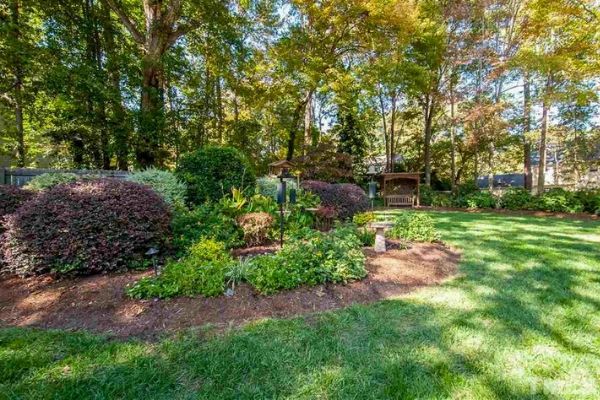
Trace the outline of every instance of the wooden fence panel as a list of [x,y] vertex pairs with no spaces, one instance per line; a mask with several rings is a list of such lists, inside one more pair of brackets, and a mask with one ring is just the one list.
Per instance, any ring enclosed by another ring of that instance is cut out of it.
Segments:
[[103,170],[66,170],[44,169],[22,168],[0,168],[0,184],[20,186],[24,185],[36,176],[46,173],[73,173],[82,176],[99,176],[107,178],[124,179],[129,175],[129,171]]

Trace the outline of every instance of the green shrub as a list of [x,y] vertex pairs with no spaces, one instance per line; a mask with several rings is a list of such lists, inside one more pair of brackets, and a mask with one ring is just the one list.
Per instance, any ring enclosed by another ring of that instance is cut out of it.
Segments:
[[537,210],[551,212],[564,212],[571,213],[583,211],[583,205],[574,192],[571,192],[561,188],[553,188],[539,196],[538,195],[532,203],[532,207]]
[[518,188],[514,187],[506,190],[502,195],[500,201],[500,207],[510,210],[523,210],[529,208],[533,200],[533,197],[530,191],[524,188]]
[[488,191],[476,191],[465,195],[457,197],[455,205],[459,207],[473,208],[496,208],[497,200],[493,194]]
[[172,172],[151,168],[145,170],[133,173],[128,178],[130,181],[146,185],[148,186],[162,197],[169,205],[181,208],[185,206],[187,188],[185,184],[178,179]]
[[584,212],[600,215],[600,189],[592,189],[588,190],[580,190],[575,193],[575,198],[576,196],[578,202],[581,203]]
[[425,206],[434,206],[433,201],[434,203],[434,198],[436,194],[436,192],[429,186],[425,185],[420,188],[419,193],[420,205]]
[[360,227],[365,226],[372,222],[376,221],[376,215],[372,212],[366,212],[362,213],[359,213],[354,215],[352,221],[353,219],[353,223]]
[[239,188],[245,193],[250,193],[254,190],[256,178],[247,158],[238,150],[230,147],[220,147],[208,146],[182,156],[176,171],[177,177],[188,185],[188,200],[194,204],[202,204],[207,201],[216,201],[225,196],[230,196],[233,188]]
[[227,252],[224,244],[210,239],[202,239],[191,248],[190,254],[184,258],[167,264],[158,276],[143,278],[127,289],[128,295],[133,298],[169,298],[179,296],[189,296],[202,295],[208,297],[221,295],[225,289],[225,275],[233,261]]
[[173,246],[179,257],[189,253],[189,248],[203,237],[209,237],[224,243],[227,248],[231,248],[243,245],[243,233],[237,224],[234,218],[226,214],[218,203],[206,204],[198,206],[191,210],[180,210],[174,214],[172,225],[173,239]]
[[337,229],[329,233],[324,233],[313,231],[303,238],[288,241],[280,251],[273,255],[266,255],[255,257],[252,261],[246,277],[250,284],[263,294],[271,294],[284,289],[291,289],[303,285],[318,285],[326,282],[343,283],[366,277],[367,272],[365,266],[365,257],[361,249],[362,243],[355,233],[353,228],[347,227]]
[[431,242],[439,240],[439,235],[435,228],[433,220],[428,214],[417,212],[404,212],[395,219],[394,224],[389,233],[390,238],[402,239],[420,242]]
[[[276,200],[278,187],[280,180],[279,178],[271,176],[266,176],[256,179],[256,192],[264,196],[270,197]],[[298,185],[296,179],[291,178],[286,180],[286,190],[289,196],[290,189],[294,189],[298,190]]]
[[26,188],[35,191],[39,191],[49,189],[55,186],[60,184],[73,183],[79,179],[78,175],[72,173],[52,172],[50,173],[46,173],[36,176],[31,180],[27,183]]
[[430,204],[434,207],[450,207],[454,206],[454,202],[453,197],[450,193],[436,192],[435,192],[432,198],[432,203]]

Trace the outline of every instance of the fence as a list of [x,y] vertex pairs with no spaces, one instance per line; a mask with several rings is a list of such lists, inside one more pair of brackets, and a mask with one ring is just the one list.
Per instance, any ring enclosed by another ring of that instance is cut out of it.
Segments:
[[46,173],[73,173],[82,176],[98,176],[108,178],[125,179],[130,173],[126,171],[104,170],[66,170],[44,169],[20,168],[13,168],[15,169],[0,167],[0,184],[22,186],[31,180],[36,176]]

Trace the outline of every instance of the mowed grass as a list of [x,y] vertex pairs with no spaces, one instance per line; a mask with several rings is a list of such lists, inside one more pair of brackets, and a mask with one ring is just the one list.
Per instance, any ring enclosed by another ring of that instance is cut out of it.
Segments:
[[334,399],[433,399],[460,398],[473,399],[516,398],[585,399],[600,398],[600,225],[596,222],[447,212],[432,213],[445,241],[463,251],[459,277],[440,286],[427,288],[403,298],[290,320],[265,320],[219,335],[208,327],[157,342],[135,341],[119,342],[96,335],[27,329],[0,329],[0,398],[79,399],[216,399],[313,398]]

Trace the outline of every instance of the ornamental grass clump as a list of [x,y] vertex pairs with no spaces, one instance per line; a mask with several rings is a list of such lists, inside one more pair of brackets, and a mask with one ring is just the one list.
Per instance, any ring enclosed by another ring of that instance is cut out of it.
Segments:
[[237,218],[238,224],[244,232],[244,242],[248,245],[259,245],[264,243],[267,241],[269,232],[274,222],[273,216],[265,212],[256,212],[245,214]]
[[45,272],[87,274],[119,270],[143,262],[145,253],[150,247],[163,248],[169,237],[169,228],[171,216],[169,208],[162,198],[147,187],[134,183],[109,178],[59,185],[40,193],[8,217],[5,224],[6,231],[3,235],[0,245],[7,271],[21,275],[31,275]]

